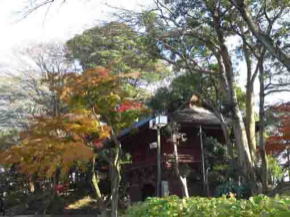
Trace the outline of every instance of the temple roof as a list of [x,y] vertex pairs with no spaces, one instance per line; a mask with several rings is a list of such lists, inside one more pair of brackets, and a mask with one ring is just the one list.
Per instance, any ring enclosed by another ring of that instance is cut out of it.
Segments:
[[[191,105],[190,107],[180,110],[174,112],[169,115],[169,122],[171,121],[175,121],[182,124],[198,125],[209,126],[213,126],[217,127],[221,123],[219,119],[216,117],[214,113],[206,109],[206,108],[194,105]],[[137,122],[130,127],[126,129],[125,129],[119,134],[119,138],[129,134],[129,132],[133,130],[141,127],[145,125],[149,125],[149,121],[153,119],[154,117],[152,117],[152,116]]]
[[204,108],[199,106],[194,105],[187,108],[181,110],[175,111],[177,112],[172,113],[171,118],[173,120],[180,123],[196,124],[207,125],[220,125],[220,120],[216,117],[214,113]]

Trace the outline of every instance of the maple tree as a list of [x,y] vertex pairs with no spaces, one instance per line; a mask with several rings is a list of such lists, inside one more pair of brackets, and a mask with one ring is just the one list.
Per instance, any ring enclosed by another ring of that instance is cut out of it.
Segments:
[[[97,147],[105,147],[105,151],[99,150],[99,155],[108,163],[111,183],[111,207],[112,211],[111,216],[117,216],[119,193],[119,189],[121,177],[121,161],[122,153],[121,144],[118,139],[118,135],[123,129],[128,127],[143,113],[147,111],[143,105],[130,98],[130,94],[126,88],[124,88],[123,83],[127,81],[128,78],[135,78],[139,76],[139,73],[128,73],[115,75],[105,68],[101,67],[87,70],[82,75],[72,74],[67,77],[67,83],[66,87],[63,91],[61,97],[69,104],[72,109],[82,108],[91,111],[94,116],[94,120],[107,127],[108,131],[108,139],[104,141],[98,139],[95,143]],[[96,186],[99,180],[96,174],[94,174],[93,181]]]
[[272,127],[274,128],[272,135],[267,138],[266,145],[266,152],[271,155],[278,156],[283,156],[281,157],[285,159],[285,167],[288,167],[288,173],[290,174],[289,166],[290,162],[290,104],[288,103],[284,103],[277,106],[272,107],[271,110],[272,111],[274,115],[276,120],[278,120],[278,123],[276,127]]
[[[85,136],[97,132],[103,132],[97,124],[90,119],[90,114],[85,111],[76,111],[72,114],[67,114],[56,116],[57,117],[44,116],[34,117],[34,122],[30,128],[21,134],[21,145],[16,145],[5,151],[1,154],[1,161],[7,164],[16,164],[18,169],[29,176],[36,175],[40,177],[53,177],[59,169],[62,175],[64,175],[68,173],[71,167],[76,165],[77,162],[88,162],[93,156],[92,146]],[[104,135],[100,133],[101,138]]]
[[62,85],[51,86],[60,102],[66,105],[65,109],[60,110],[56,113],[34,117],[31,121],[32,123],[28,130],[22,132],[20,144],[12,147],[0,153],[1,157],[0,164],[15,165],[19,171],[29,176],[46,177],[50,177],[54,178],[58,173],[62,176],[66,176],[72,167],[81,169],[86,167],[88,162],[92,163],[92,181],[96,190],[96,194],[99,199],[102,197],[101,192],[98,186],[99,180],[98,176],[95,170],[96,158],[100,157],[108,163],[111,183],[111,198],[112,216],[117,216],[118,200],[119,196],[118,191],[121,178],[121,161],[122,155],[121,144],[118,138],[118,134],[125,128],[129,127],[146,109],[142,104],[130,98],[130,94],[123,84],[129,78],[135,78],[140,75],[137,73],[131,73],[114,75],[108,70],[102,67],[87,70],[81,74],[73,73],[64,74],[61,79]]
[[279,120],[278,125],[273,134],[273,135],[269,136],[267,139],[266,149],[267,153],[278,154],[284,151],[289,148],[290,148],[290,130],[289,132],[290,126],[290,114],[289,116],[290,110],[290,103],[285,103],[287,104],[282,104],[271,108],[271,109],[274,113],[277,119],[279,118]]

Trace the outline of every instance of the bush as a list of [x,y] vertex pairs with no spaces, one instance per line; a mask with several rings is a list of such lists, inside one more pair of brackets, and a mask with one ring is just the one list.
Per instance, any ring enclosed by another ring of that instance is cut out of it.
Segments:
[[233,193],[235,194],[237,198],[248,198],[250,195],[250,191],[249,187],[248,187],[244,185],[240,185],[234,182],[230,181],[228,182],[226,182],[218,186],[217,186],[215,194],[215,196],[220,197],[223,195],[228,195],[229,193]]
[[290,217],[290,198],[285,197],[281,198],[278,197],[272,198],[262,195],[258,196],[252,197],[248,200],[238,200],[234,198],[228,198],[224,197],[218,198],[210,198],[194,197],[186,199],[181,199],[176,196],[172,196],[164,198],[148,198],[145,202],[136,204],[128,209],[123,217]]

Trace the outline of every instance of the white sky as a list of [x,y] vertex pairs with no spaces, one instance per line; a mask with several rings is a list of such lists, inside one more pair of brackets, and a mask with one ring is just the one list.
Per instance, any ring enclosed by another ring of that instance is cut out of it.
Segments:
[[112,19],[111,13],[112,9],[108,5],[116,7],[134,10],[146,7],[143,2],[151,2],[151,0],[71,0],[67,0],[66,3],[60,4],[63,0],[58,0],[59,4],[53,4],[48,10],[48,7],[40,9],[26,18],[21,20],[24,8],[30,0],[0,0],[0,25],[1,29],[0,40],[0,66],[9,67],[9,65],[13,64],[14,53],[21,47],[27,47],[30,43],[56,41],[64,41],[74,36],[75,34],[80,33],[84,30],[108,20]]
[[[108,5],[131,10],[138,10],[146,8],[153,0],[66,0],[66,3],[60,4],[63,0],[58,0],[59,4],[53,4],[48,11],[48,7],[42,8],[32,14],[24,19],[20,19],[25,6],[30,1],[35,1],[33,0],[0,0],[0,25],[1,29],[0,40],[0,76],[3,71],[11,69],[17,61],[17,50],[21,50],[22,47],[27,47],[29,44],[53,41],[65,41],[84,30],[103,22],[112,19],[112,8],[108,7]],[[285,98],[288,99],[288,93],[273,95],[269,101],[280,101]],[[243,74],[246,68],[241,63],[239,71]],[[255,85],[257,89],[259,85]]]

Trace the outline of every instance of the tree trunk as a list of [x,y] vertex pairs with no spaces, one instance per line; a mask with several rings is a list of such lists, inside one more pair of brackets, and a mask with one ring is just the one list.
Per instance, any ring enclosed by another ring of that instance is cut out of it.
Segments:
[[268,168],[267,157],[265,149],[264,133],[265,125],[265,120],[264,101],[265,96],[264,91],[265,90],[264,83],[264,76],[263,59],[260,59],[259,62],[259,70],[260,76],[259,74],[260,88],[260,96],[259,113],[259,117],[260,121],[259,126],[259,140],[260,152],[262,163],[262,181],[263,191],[266,193],[268,190]]
[[111,165],[111,202],[111,217],[117,217],[118,215],[118,210],[119,192],[119,188],[121,179],[120,174],[120,164],[118,161],[115,165],[115,163]]
[[95,154],[93,158],[92,169],[92,184],[96,194],[97,199],[100,200],[102,199],[101,190],[100,192],[99,184],[99,180],[98,176],[95,171],[95,166],[96,156]]
[[253,85],[251,84],[250,83],[248,89],[247,87],[246,100],[246,129],[247,137],[249,145],[251,156],[254,163],[256,159],[256,149],[257,151],[256,142],[256,128],[254,106],[254,96]]
[[233,122],[233,125],[235,137],[236,141],[235,141],[238,148],[239,164],[242,169],[242,174],[246,179],[247,182],[251,181],[253,182],[255,181],[254,166],[253,161],[252,163],[250,152],[247,141],[247,138],[243,121],[242,116],[240,112],[236,112]]
[[288,183],[290,180],[290,168],[289,163],[290,165],[290,152],[288,147],[287,149],[287,163],[288,177]]
[[184,178],[180,172],[179,167],[179,160],[177,144],[177,132],[174,131],[172,137],[173,144],[174,148],[174,155],[175,165],[174,163],[175,172],[180,182],[181,190],[182,188],[183,197],[184,197],[188,198],[189,196],[187,184],[187,179],[184,175]]
[[187,182],[187,177],[182,177],[180,174],[179,178],[182,186],[182,192],[184,197],[188,198],[189,196]]
[[200,142],[201,154],[202,168],[203,184],[203,191],[206,196],[209,196],[208,180],[207,175],[207,171],[206,173],[207,169],[204,167],[206,167],[205,162],[205,154],[203,140],[203,135],[202,126],[199,126],[199,132]]
[[119,194],[119,190],[121,178],[121,168],[120,163],[121,145],[120,143],[115,136],[113,136],[113,140],[115,144],[115,146],[112,151],[113,155],[113,158],[110,164],[110,169],[111,189],[111,217],[118,217],[118,208]]
[[[234,78],[235,76],[233,70],[231,58],[229,54],[228,50],[225,44],[224,34],[221,27],[221,18],[219,17],[219,13],[215,10],[211,13],[213,13],[213,17],[215,30],[217,34],[220,50],[220,54],[222,58],[223,62],[223,68],[220,69],[221,73],[225,73],[226,80],[228,86],[226,96],[231,108],[233,125],[234,134],[236,143],[238,148],[239,162],[243,175],[247,182],[255,183],[256,177],[255,179],[254,165],[251,156],[247,137],[245,129],[245,125],[243,119],[238,103],[237,95],[235,89],[236,84]],[[253,186],[251,190],[254,190]]]
[[256,126],[255,122],[254,101],[254,82],[256,77],[256,73],[252,74],[252,64],[250,55],[248,49],[245,44],[243,45],[245,60],[246,60],[247,68],[247,73],[246,104],[246,130],[249,147],[252,160],[253,160],[254,163],[256,159]]
[[160,129],[158,126],[157,131],[157,180],[156,187],[157,197],[161,197],[162,196],[161,189],[161,177],[162,179],[161,174],[161,138]]

